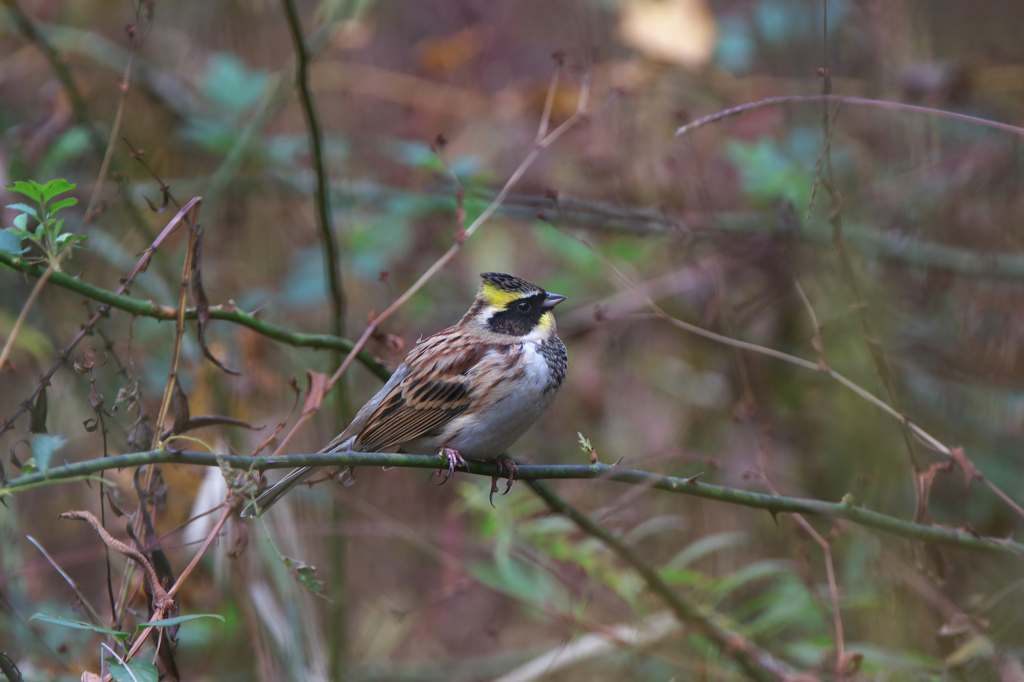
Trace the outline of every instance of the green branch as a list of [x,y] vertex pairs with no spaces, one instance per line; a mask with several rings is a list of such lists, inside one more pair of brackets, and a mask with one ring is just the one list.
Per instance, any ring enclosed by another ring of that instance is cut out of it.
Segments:
[[[280,342],[297,347],[335,350],[344,353],[350,352],[354,345],[352,341],[331,335],[297,333],[259,319],[252,315],[239,310],[220,306],[210,306],[210,318],[231,322],[245,326],[262,335]],[[110,291],[90,284],[61,272],[56,271],[51,274],[49,282],[99,302],[132,314],[162,320],[175,320],[177,309],[147,301],[117,295]],[[38,278],[46,269],[0,249],[0,264]],[[357,355],[357,359],[378,377],[385,381],[390,377],[391,371],[367,352],[361,350]],[[187,309],[186,319],[196,319],[196,309]]]
[[[519,467],[519,478],[525,480],[560,479],[599,479],[636,485],[779,513],[798,513],[845,519],[858,525],[916,541],[1019,556],[1024,556],[1024,544],[982,536],[950,528],[914,523],[856,506],[846,498],[840,502],[830,502],[757,493],[598,463],[593,465],[525,465]],[[182,451],[176,452],[158,450],[89,460],[51,468],[44,473],[27,474],[9,480],[0,490],[0,498],[27,488],[72,479],[110,469],[167,463],[177,463],[212,466],[222,462],[233,468],[258,471],[305,466],[374,466],[432,469],[445,465],[448,460],[436,455],[421,455],[347,452],[255,457]],[[490,477],[499,475],[498,467],[494,463],[470,460],[468,473]]]
[[737,632],[730,629],[719,615],[706,609],[674,590],[662,580],[656,569],[637,552],[621,542],[610,532],[569,504],[544,483],[532,480],[531,486],[552,510],[569,518],[587,533],[601,541],[637,571],[651,590],[663,599],[683,625],[694,624],[700,631],[717,645],[724,655],[734,658],[752,679],[774,681],[792,679],[794,670]]

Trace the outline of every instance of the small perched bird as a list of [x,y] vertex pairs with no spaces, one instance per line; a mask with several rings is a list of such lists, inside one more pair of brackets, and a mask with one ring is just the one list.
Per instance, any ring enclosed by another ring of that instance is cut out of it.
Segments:
[[[439,449],[449,460],[447,480],[458,466],[466,467],[464,459],[497,459],[500,471],[507,471],[510,487],[518,469],[515,464],[500,455],[517,440],[551,404],[567,373],[566,348],[558,336],[552,309],[567,297],[550,293],[535,284],[507,274],[485,273],[474,304],[457,324],[418,342],[381,390],[361,408],[349,426],[321,451],[379,452],[397,449],[403,452],[426,454]],[[312,476],[314,466],[296,469],[256,498],[243,512],[243,516],[260,515],[296,485]]]

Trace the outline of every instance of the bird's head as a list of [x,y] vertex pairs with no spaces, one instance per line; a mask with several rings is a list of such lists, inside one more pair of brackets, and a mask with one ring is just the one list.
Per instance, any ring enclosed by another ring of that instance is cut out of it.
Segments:
[[471,324],[481,331],[510,336],[544,339],[556,334],[556,327],[552,309],[567,297],[547,292],[542,288],[521,278],[499,273],[481,273],[482,282],[473,306],[463,320],[463,324]]

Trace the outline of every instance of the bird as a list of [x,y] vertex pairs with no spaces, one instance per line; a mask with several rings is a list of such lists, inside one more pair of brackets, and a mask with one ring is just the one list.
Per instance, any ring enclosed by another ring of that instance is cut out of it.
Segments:
[[[489,271],[480,275],[481,282],[473,304],[457,324],[420,340],[378,393],[360,409],[350,424],[319,452],[377,452],[398,450],[405,453],[424,454],[438,451],[448,459],[447,481],[458,467],[466,468],[465,458],[495,461],[508,478],[507,493],[519,470],[516,464],[502,454],[522,436],[549,407],[564,382],[568,366],[567,349],[557,334],[553,308],[566,299],[520,277]],[[249,503],[242,516],[259,516],[291,489],[309,478],[317,467],[296,468]],[[497,488],[497,478],[492,481],[491,500]]]

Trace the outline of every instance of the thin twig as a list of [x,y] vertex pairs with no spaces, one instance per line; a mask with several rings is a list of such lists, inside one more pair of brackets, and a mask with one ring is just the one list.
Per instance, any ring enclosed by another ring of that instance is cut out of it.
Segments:
[[96,609],[92,605],[76,583],[61,567],[56,561],[33,536],[27,534],[26,539],[34,545],[43,555],[46,559],[68,584],[72,589],[77,597],[85,608],[90,618],[95,625],[103,625],[103,620]]
[[[169,597],[173,598],[185,580],[189,575],[217,536],[230,515],[235,503],[230,499],[225,502],[222,514],[189,564],[179,576],[175,583],[166,593]],[[135,640],[131,649],[125,658],[131,658],[137,652],[154,627],[150,625],[145,628]],[[167,608],[161,609],[157,604],[150,622],[154,622],[163,619]]]
[[[189,210],[182,209],[188,233],[187,244],[180,284],[174,339],[170,368],[161,403],[155,423],[152,446],[155,450],[160,444],[163,437],[163,422],[169,410],[174,392],[178,381],[177,372],[180,359],[181,346],[185,331],[185,303],[193,265],[194,247],[198,231],[198,215],[201,203],[201,197],[188,202]],[[153,469],[149,469],[142,488],[148,491]]]
[[675,135],[680,136],[707,125],[727,118],[763,108],[793,103],[829,101],[880,108],[890,109],[943,117],[1001,130],[1020,136],[1024,136],[1024,128],[969,115],[921,106],[895,102],[840,95],[824,94],[808,94],[772,97],[732,107],[698,119],[677,129]]

